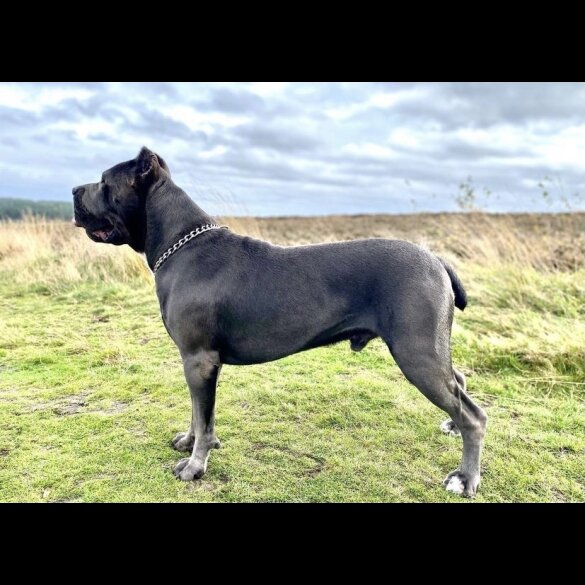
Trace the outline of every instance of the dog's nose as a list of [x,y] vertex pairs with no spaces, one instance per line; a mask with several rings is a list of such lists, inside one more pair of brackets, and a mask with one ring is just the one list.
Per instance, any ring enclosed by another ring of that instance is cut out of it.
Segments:
[[74,196],[78,196],[76,195],[82,196],[84,192],[84,188],[82,187],[74,187],[72,190],[73,197]]

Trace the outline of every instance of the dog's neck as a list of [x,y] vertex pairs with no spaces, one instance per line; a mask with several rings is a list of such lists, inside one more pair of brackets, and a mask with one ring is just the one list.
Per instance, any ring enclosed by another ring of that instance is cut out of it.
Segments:
[[206,213],[181,189],[174,184],[168,176],[155,183],[149,191],[146,197],[145,209],[146,217],[146,230],[144,251],[151,270],[158,258],[184,235],[200,226],[211,223],[215,223],[214,219]]

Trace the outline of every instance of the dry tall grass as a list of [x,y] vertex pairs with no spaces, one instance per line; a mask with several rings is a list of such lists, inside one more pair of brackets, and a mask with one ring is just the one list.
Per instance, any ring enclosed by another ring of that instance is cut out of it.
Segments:
[[317,217],[259,218],[254,221],[265,238],[280,244],[310,243],[372,237],[405,239],[419,243],[438,253],[485,266],[507,264],[544,270],[574,270],[585,266],[585,213],[547,214],[489,214],[472,212],[451,214],[370,215]]
[[64,282],[79,282],[89,280],[98,280],[107,282],[116,281],[146,280],[150,278],[150,272],[142,256],[137,254],[127,246],[117,247],[96,244],[87,238],[85,232],[75,228],[68,222],[47,220],[30,216],[21,221],[0,221],[0,277],[9,275],[15,282],[21,284],[42,283],[50,287],[57,286]]
[[[531,268],[541,271],[572,271],[585,266],[585,213],[550,215],[543,214],[495,215],[475,213],[456,214],[429,214],[394,216],[387,215],[269,218],[225,217],[220,219],[236,232],[261,238],[284,245],[333,241],[370,237],[400,238],[417,242],[454,261],[489,267],[506,265],[512,268]],[[148,281],[152,276],[142,257],[126,246],[118,247],[95,244],[86,237],[85,233],[66,222],[27,217],[24,221],[0,221],[0,278],[12,278],[17,283],[42,283],[51,288],[66,283],[94,280],[109,282]]]

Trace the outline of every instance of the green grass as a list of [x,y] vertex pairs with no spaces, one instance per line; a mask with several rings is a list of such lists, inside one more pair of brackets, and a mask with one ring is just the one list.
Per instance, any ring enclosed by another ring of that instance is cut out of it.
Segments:
[[[219,385],[216,426],[223,448],[212,452],[207,475],[200,481],[185,483],[175,480],[171,468],[183,456],[171,448],[170,439],[188,426],[190,404],[178,352],[162,326],[153,287],[143,283],[106,284],[102,282],[18,285],[4,273],[0,285],[0,501],[131,501],[189,502],[210,501],[466,501],[444,491],[440,480],[459,465],[462,442],[442,435],[437,426],[447,417],[407,383],[379,339],[358,354],[351,352],[348,343],[303,353],[273,363],[244,367],[224,367]],[[585,501],[585,425],[583,292],[585,273],[543,273],[530,269],[464,267],[459,271],[470,292],[470,305],[464,313],[457,312],[453,340],[454,363],[467,375],[469,390],[490,416],[483,461],[483,480],[476,502]]]

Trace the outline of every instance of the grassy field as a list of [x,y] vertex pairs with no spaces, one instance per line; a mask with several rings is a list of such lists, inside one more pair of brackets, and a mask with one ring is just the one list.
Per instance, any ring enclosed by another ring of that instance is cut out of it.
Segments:
[[[442,489],[441,479],[460,464],[461,440],[443,436],[437,427],[447,417],[406,382],[382,343],[376,340],[358,355],[350,351],[348,343],[299,354],[274,363],[244,367],[224,367],[218,390],[217,429],[223,448],[211,454],[208,474],[201,481],[181,483],[172,476],[172,467],[182,456],[169,446],[174,434],[187,428],[191,408],[179,357],[161,322],[150,274],[140,257],[127,249],[96,245],[66,223],[32,220],[0,224],[0,501],[162,501],[166,502],[235,501],[383,501],[466,502]],[[233,229],[287,244],[365,237],[398,237],[420,242],[452,261],[469,292],[469,306],[463,314],[457,310],[453,336],[454,363],[467,375],[469,391],[490,415],[483,462],[483,480],[476,502],[585,502],[585,368],[584,364],[585,214],[494,216],[475,214],[225,220]]]

